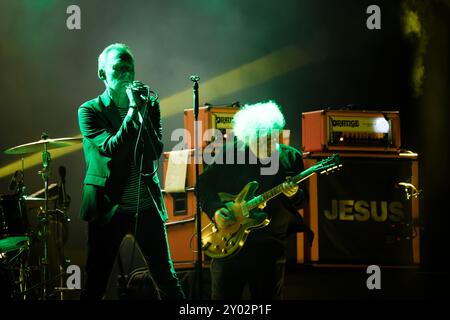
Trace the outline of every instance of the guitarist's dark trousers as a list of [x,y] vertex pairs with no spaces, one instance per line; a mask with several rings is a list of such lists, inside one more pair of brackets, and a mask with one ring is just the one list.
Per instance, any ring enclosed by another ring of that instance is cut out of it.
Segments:
[[244,246],[238,254],[227,259],[213,259],[211,263],[210,269],[212,285],[212,294],[211,298],[214,300],[239,300],[243,298],[242,296],[246,283],[248,285],[252,299],[267,300],[273,300],[282,299],[282,291],[284,278],[286,259],[283,249],[275,248],[270,248],[273,244],[269,246]]

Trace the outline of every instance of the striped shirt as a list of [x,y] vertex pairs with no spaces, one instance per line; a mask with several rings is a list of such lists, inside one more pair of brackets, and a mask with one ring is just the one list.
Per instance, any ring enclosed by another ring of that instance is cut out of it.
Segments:
[[[130,167],[128,169],[129,173],[127,182],[121,199],[119,203],[120,209],[130,212],[135,213],[136,211],[138,198],[139,176],[139,169],[135,166],[134,161],[131,161]],[[147,209],[153,206],[153,200],[150,195],[149,191],[142,178],[141,179],[140,193],[139,202],[139,209]],[[128,108],[117,108],[123,121],[128,112]]]

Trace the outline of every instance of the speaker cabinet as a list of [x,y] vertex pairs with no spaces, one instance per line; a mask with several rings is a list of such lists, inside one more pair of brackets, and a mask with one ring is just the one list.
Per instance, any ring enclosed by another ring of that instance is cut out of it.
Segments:
[[[304,212],[306,221],[315,233],[315,238],[312,248],[301,248],[303,258],[314,263],[349,264],[411,265],[420,263],[420,238],[419,199],[411,196],[400,183],[409,183],[418,187],[418,157],[402,157],[398,155],[380,154],[341,154],[343,169],[330,175],[315,175],[307,181],[309,192],[309,203]],[[304,160],[307,168],[330,154],[309,154]]]
[[[175,269],[179,269],[194,268],[197,260],[196,216],[196,198],[194,190],[195,182],[195,172],[194,153],[191,149],[189,152],[189,161],[186,167],[186,187],[184,192],[173,193],[169,193],[163,190],[164,200],[168,216],[168,220],[166,223],[167,235],[172,259]],[[164,178],[165,180],[169,161],[170,152],[165,152],[163,157],[164,159]],[[206,226],[209,220],[204,214],[202,217],[202,226]],[[201,163],[199,167],[200,175],[204,167]],[[205,262],[205,255],[203,261]]]

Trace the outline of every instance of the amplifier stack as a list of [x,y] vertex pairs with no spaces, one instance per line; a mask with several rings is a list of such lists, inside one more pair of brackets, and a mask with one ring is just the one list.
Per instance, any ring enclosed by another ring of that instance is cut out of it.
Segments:
[[305,167],[309,167],[333,153],[339,153],[343,162],[342,171],[329,176],[315,176],[306,181],[309,192],[309,203],[304,212],[304,218],[316,235],[312,248],[305,246],[302,235],[297,236],[297,262],[310,262],[320,264],[371,264],[401,266],[416,265],[420,263],[420,235],[419,196],[412,197],[406,185],[418,190],[418,154],[401,151],[400,126],[400,117],[398,111],[374,111],[328,110],[324,109],[302,113],[302,142]]

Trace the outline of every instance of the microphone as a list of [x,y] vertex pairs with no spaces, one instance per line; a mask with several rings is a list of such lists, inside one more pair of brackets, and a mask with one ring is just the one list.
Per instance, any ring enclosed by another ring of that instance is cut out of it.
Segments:
[[133,81],[133,82],[127,85],[127,89],[129,89],[138,93],[139,93],[139,97],[145,102],[147,103],[149,101],[150,97],[150,88],[148,85],[144,85],[142,82],[138,81]]
[[66,172],[66,168],[64,166],[60,166],[58,169],[59,176],[60,176],[62,184],[63,183],[65,183]]
[[190,80],[194,82],[198,82],[200,79],[201,78],[197,75],[191,75],[189,78]]
[[65,210],[68,206],[70,201],[70,197],[66,194],[65,184],[66,180],[65,181],[66,175],[66,169],[64,166],[60,166],[58,169],[58,171],[61,181],[59,188],[60,193],[60,197],[59,202],[63,207]]
[[415,190],[417,190],[415,186],[413,184],[405,182],[400,182],[399,181],[398,186],[402,186],[406,188],[409,187]]
[[9,185],[9,189],[10,191],[14,191],[17,187],[17,176],[19,171],[15,171],[15,172],[11,180]]
[[398,187],[403,187],[406,195],[407,200],[411,199],[412,198],[418,198],[422,191],[422,190],[417,189],[414,185],[408,182],[400,182],[395,185]]

